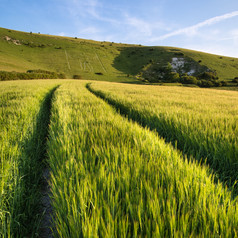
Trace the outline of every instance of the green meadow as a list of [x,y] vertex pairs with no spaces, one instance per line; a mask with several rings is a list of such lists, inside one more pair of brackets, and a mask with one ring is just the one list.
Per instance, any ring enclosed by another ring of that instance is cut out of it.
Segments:
[[[233,79],[238,76],[238,59],[171,47],[144,46],[110,42],[100,42],[72,37],[63,37],[22,32],[0,28],[0,77],[7,75],[17,80],[0,81],[0,237],[51,237],[45,230],[50,227],[53,237],[227,237],[238,237],[238,122],[238,101],[237,86]],[[229,85],[220,88],[224,90],[198,88],[178,83],[160,83],[150,84],[140,79],[141,72],[152,64],[165,65],[177,57],[186,58],[191,66],[200,69],[210,68]],[[46,199],[43,194],[48,186],[48,204],[51,208],[49,214],[42,201]],[[45,169],[49,171],[48,185],[44,179]],[[46,220],[46,216],[51,216],[52,222]],[[29,80],[19,80],[22,75]],[[65,79],[51,79],[60,76]]]

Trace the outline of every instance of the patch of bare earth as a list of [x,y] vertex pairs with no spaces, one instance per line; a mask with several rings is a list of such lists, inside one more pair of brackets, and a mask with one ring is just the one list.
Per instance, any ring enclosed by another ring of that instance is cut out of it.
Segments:
[[13,39],[7,36],[5,36],[4,39],[9,42],[11,42],[16,45],[21,45],[20,41],[18,40]]

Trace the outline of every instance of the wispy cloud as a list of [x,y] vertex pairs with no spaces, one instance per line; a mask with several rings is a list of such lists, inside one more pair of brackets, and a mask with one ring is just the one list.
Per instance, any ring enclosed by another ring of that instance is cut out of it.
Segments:
[[66,36],[65,32],[61,32],[56,35],[62,36]]
[[123,19],[121,24],[122,24],[130,28],[130,33],[132,30],[134,35],[136,31],[138,35],[139,34],[143,34],[144,37],[148,37],[152,36],[154,31],[157,30],[167,30],[169,29],[168,26],[167,26],[160,21],[146,21],[138,17],[130,15],[127,13],[123,13],[122,18]]
[[238,16],[238,11],[234,11],[234,12],[229,13],[219,16],[214,17],[189,27],[182,28],[161,36],[151,39],[151,41],[155,41],[164,40],[173,36],[175,36],[183,34],[192,35],[196,34],[196,33],[198,29],[203,27],[212,25],[218,23],[227,19],[232,18]]
[[82,21],[81,17],[100,21],[107,22],[113,24],[118,24],[121,22],[112,18],[105,17],[101,12],[102,12],[104,7],[103,6],[98,0],[89,0],[85,1],[79,0],[67,0],[67,2],[66,3],[68,7],[67,8],[71,16],[76,20],[81,22]]
[[135,30],[139,32],[148,35],[146,36],[150,36],[152,33],[152,26],[148,23],[141,19],[131,16],[127,14],[125,14],[125,19],[123,23],[124,24],[135,29]]
[[91,35],[95,34],[100,33],[100,30],[98,28],[94,27],[88,27],[83,29],[78,33],[83,34],[87,34]]

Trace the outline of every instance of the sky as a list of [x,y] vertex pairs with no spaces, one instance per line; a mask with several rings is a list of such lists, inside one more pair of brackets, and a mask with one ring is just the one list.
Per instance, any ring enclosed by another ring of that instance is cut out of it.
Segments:
[[76,37],[101,41],[108,41],[122,43],[139,44],[151,46],[171,46],[184,48],[233,57],[238,57],[238,0],[130,0],[0,0],[0,27],[28,32],[38,32],[46,34]]

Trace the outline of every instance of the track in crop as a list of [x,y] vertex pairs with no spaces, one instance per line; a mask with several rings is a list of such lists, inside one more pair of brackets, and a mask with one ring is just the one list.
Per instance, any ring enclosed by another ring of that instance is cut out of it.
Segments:
[[[41,130],[43,134],[42,139],[42,144],[41,157],[41,161],[45,164],[42,172],[41,187],[41,214],[43,214],[40,226],[39,233],[39,237],[45,238],[45,237],[49,238],[52,237],[51,224],[52,208],[50,198],[50,192],[49,181],[50,177],[49,168],[46,162],[47,150],[47,145],[48,133],[50,121],[52,102],[53,97],[55,92],[59,86],[57,86],[50,91],[46,97],[42,105],[42,109],[43,111],[42,116],[38,119],[37,123],[39,124],[38,130]],[[42,122],[44,123],[42,126]]]

